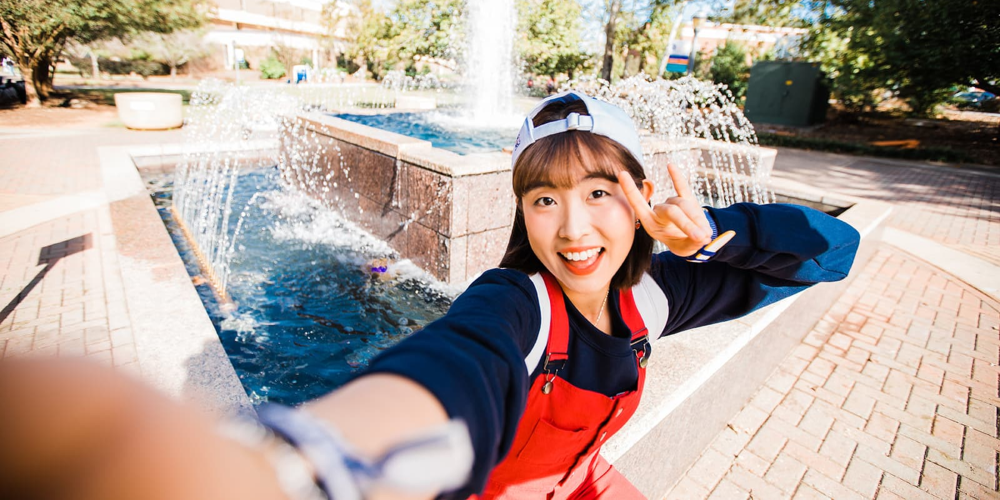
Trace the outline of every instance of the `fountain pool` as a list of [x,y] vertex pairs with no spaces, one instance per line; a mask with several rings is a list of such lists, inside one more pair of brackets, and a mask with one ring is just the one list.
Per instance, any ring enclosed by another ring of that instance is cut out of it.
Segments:
[[517,128],[509,127],[498,128],[469,126],[470,120],[466,119],[458,112],[442,112],[405,113],[365,114],[340,113],[332,116],[353,122],[415,138],[430,141],[433,147],[445,149],[462,155],[498,151],[513,144],[517,135]]
[[[229,266],[228,295],[232,303],[221,302],[203,278],[201,269],[170,208],[174,188],[172,174],[146,175],[147,186],[196,286],[231,361],[253,404],[268,401],[294,405],[317,397],[343,384],[355,371],[366,366],[373,356],[446,312],[456,291],[429,279],[425,273],[406,260],[394,261],[395,253],[391,248],[306,196],[282,189],[279,171],[274,166],[244,170],[238,175],[232,195],[233,206],[243,208],[230,214],[232,231],[239,226],[240,234]],[[385,280],[370,271],[369,262],[378,258],[388,258],[393,279]]]

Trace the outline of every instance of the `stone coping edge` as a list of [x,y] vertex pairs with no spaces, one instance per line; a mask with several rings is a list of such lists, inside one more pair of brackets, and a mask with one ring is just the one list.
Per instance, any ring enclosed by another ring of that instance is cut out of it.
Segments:
[[422,140],[338,118],[317,112],[296,114],[293,118],[300,121],[309,131],[353,144],[438,173],[452,177],[459,177],[499,172],[510,170],[510,154],[503,151],[462,155],[440,148],[433,147],[429,141]]
[[176,399],[194,402],[215,414],[252,414],[254,409],[227,355],[181,259],[141,179],[136,161],[149,156],[174,156],[184,145],[152,145],[133,147],[99,147],[98,151],[105,190],[112,215],[115,239],[125,291],[125,298],[136,344],[139,368],[142,379]]
[[[628,424],[603,446],[602,455],[613,464],[690,398],[711,378],[804,294],[797,294],[738,319],[723,324],[707,326],[659,339],[653,344],[653,352],[658,353],[651,358],[644,396],[638,410]],[[862,234],[862,241],[879,236],[875,231],[891,212],[891,205],[882,202],[858,199],[852,204],[841,199],[835,206],[850,206],[839,218],[855,227]],[[812,324],[802,326],[808,329]]]
[[[303,112],[290,117],[301,122],[309,131],[357,145],[444,175],[458,177],[507,171],[511,169],[511,155],[508,150],[486,153],[462,155],[440,148],[433,147],[430,142],[342,119],[319,112]],[[776,155],[777,149],[755,146],[749,146],[702,139],[692,139],[672,144],[643,135],[642,140],[645,155],[689,150],[693,147],[708,150],[724,150],[737,153],[760,152],[763,163]]]

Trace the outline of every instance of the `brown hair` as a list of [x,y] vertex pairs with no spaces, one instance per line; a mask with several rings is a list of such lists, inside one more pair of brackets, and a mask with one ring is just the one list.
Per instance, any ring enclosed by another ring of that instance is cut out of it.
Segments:
[[[522,196],[528,191],[543,184],[550,184],[560,187],[571,187],[576,179],[575,171],[580,165],[589,174],[596,174],[617,183],[617,173],[623,169],[628,171],[636,181],[636,185],[641,189],[645,174],[642,166],[625,147],[608,138],[585,131],[568,131],[540,139],[525,150],[519,157],[513,169],[513,190],[518,202],[508,247],[498,267],[514,269],[530,274],[542,272],[545,268],[530,247],[522,209]],[[629,253],[622,265],[612,278],[611,286],[616,289],[625,289],[636,285],[650,265],[653,243],[652,238],[643,230],[637,230]],[[569,113],[588,114],[585,104],[581,100],[568,103],[555,101],[544,108],[533,119],[534,126],[565,118]]]

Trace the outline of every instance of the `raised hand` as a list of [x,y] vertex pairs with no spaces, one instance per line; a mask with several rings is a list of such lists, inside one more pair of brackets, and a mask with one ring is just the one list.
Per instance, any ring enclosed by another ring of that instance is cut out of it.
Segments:
[[618,179],[629,202],[646,232],[653,238],[662,243],[675,255],[686,257],[693,255],[704,246],[712,241],[712,229],[704,212],[679,169],[671,164],[667,168],[678,196],[669,198],[662,203],[650,206],[628,172],[624,171],[619,172]]

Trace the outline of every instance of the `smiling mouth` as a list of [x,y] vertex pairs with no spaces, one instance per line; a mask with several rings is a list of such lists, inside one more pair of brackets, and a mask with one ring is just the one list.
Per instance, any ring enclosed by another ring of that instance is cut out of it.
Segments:
[[598,247],[579,252],[557,252],[562,261],[569,271],[575,274],[580,275],[588,274],[594,270],[605,251],[604,247]]

